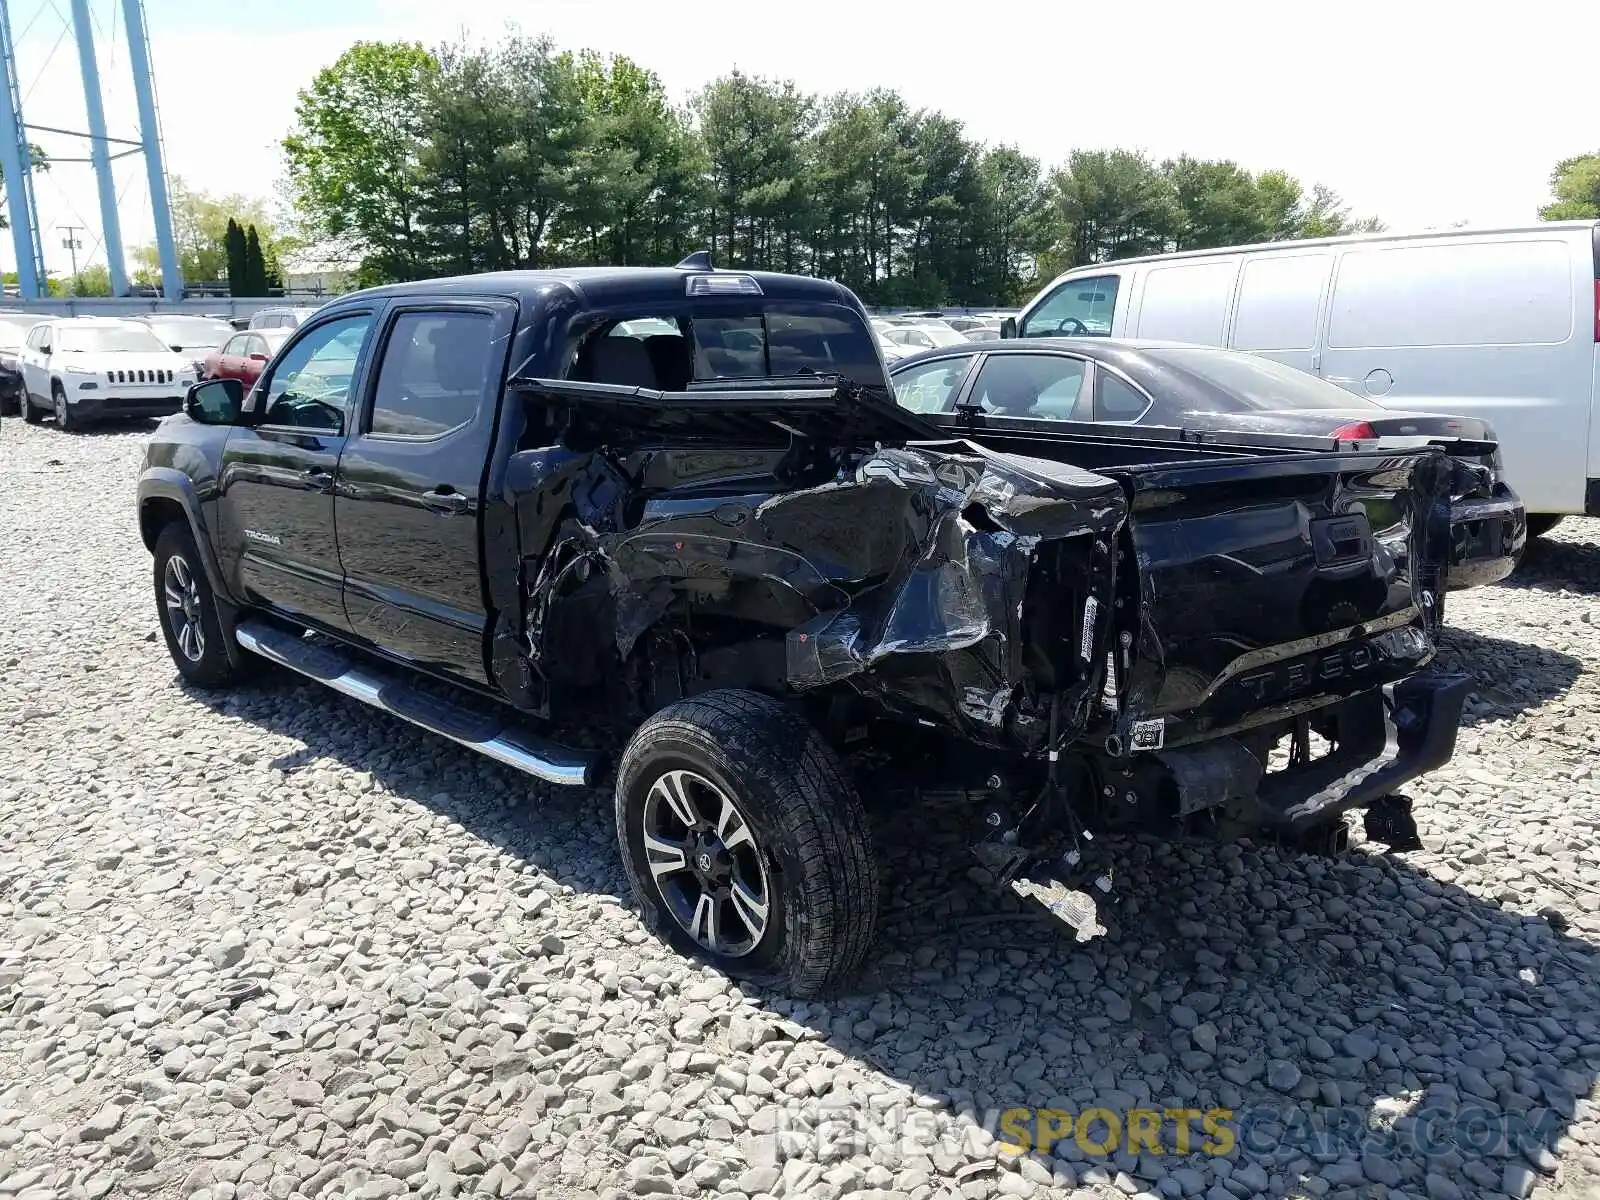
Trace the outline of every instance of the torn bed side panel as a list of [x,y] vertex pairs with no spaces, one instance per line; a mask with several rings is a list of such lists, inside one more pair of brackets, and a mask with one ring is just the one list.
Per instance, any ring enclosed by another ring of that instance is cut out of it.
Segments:
[[[1039,655],[1075,659],[1086,607],[1104,623],[1111,601],[1111,558],[1105,549],[1127,512],[1120,484],[1062,464],[995,454],[964,441],[881,449],[855,457],[827,482],[780,491],[713,492],[706,481],[644,492],[606,455],[553,449],[520,453],[510,482],[529,579],[526,628],[530,660],[546,681],[577,671],[576,683],[593,684],[606,668],[594,655],[603,641],[624,662],[642,637],[665,618],[702,631],[713,617],[785,637],[786,684],[799,692],[843,683],[906,715],[947,722],[977,740],[998,745],[1015,739],[1021,688],[1081,681],[1091,670],[1039,670]],[[1042,632],[1049,636],[1043,652],[1028,639]]]
[[[909,715],[946,722],[979,743],[1034,742],[1044,729],[1025,734],[1017,700],[1026,677],[1049,679],[1028,656],[1041,632],[1065,660],[1074,658],[1085,609],[1106,611],[1112,583],[1107,542],[1126,512],[1118,484],[1098,476],[1056,464],[987,453],[959,442],[947,447],[883,451],[862,462],[857,478],[891,480],[915,497],[929,524],[917,555],[880,585],[794,629],[786,639],[789,684],[801,690],[844,682]],[[1042,549],[1072,539],[1092,547],[1054,563],[1071,562],[1075,577],[1067,588],[1039,578]],[[1082,658],[1070,681],[1084,685],[1092,675],[1092,652]],[[1030,585],[1045,594],[1029,611]]]

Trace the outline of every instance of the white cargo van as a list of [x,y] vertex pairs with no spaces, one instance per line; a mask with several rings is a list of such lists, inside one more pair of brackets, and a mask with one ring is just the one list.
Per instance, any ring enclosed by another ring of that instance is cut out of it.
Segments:
[[1600,222],[1576,220],[1509,229],[1317,239],[1153,256],[1076,268],[1053,281],[1020,312],[1016,336],[1102,335],[1184,341],[1256,352],[1321,377],[1387,407],[1487,419],[1500,438],[1506,479],[1526,504],[1531,534],[1545,532],[1561,514],[1600,513]]

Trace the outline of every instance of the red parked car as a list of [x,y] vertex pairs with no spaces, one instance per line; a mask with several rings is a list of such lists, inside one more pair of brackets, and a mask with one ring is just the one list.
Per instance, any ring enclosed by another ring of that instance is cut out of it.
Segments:
[[289,329],[260,329],[237,333],[218,348],[211,351],[204,361],[201,373],[201,379],[235,378],[241,380],[247,390],[254,384],[264,368],[293,330]]

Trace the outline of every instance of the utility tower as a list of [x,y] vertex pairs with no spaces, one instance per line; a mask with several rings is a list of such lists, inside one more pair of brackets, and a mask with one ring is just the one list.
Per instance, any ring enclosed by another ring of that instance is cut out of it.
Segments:
[[143,0],[121,0],[139,120],[139,140],[113,137],[107,133],[89,0],[71,0],[72,27],[78,51],[88,130],[80,131],[30,124],[24,118],[8,0],[0,0],[0,64],[4,74],[5,103],[0,113],[0,169],[4,173],[7,207],[18,263],[18,286],[23,298],[37,298],[45,293],[46,282],[41,233],[33,187],[29,133],[35,131],[80,138],[88,141],[88,158],[54,158],[56,162],[91,162],[96,178],[104,246],[113,295],[127,295],[128,285],[111,161],[133,154],[144,155],[165,298],[176,299],[184,294],[173,235]]

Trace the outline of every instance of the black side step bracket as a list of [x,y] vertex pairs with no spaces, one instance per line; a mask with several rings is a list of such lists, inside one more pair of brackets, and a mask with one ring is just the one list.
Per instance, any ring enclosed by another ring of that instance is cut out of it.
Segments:
[[420,689],[401,674],[324,642],[312,641],[295,631],[251,617],[238,623],[234,634],[242,648],[326,685],[330,688],[547,782],[565,786],[591,787],[597,774],[597,756],[547,742],[499,714]]

